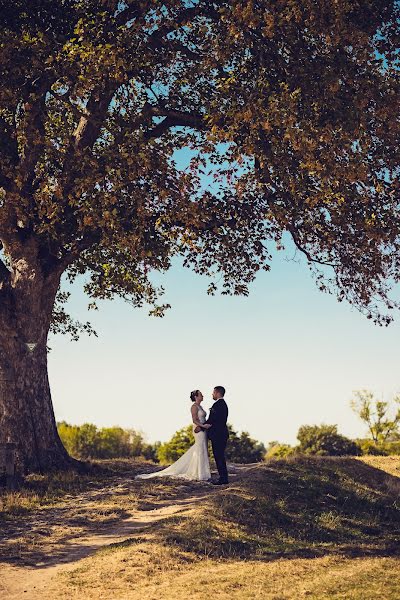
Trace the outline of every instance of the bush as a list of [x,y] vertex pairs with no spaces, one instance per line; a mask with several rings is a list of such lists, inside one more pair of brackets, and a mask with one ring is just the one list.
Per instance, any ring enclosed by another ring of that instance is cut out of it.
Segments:
[[383,445],[385,449],[388,453],[388,455],[400,455],[400,441],[394,441],[390,442],[385,442]]
[[295,448],[287,444],[282,444],[278,442],[273,442],[275,443],[270,444],[265,455],[265,458],[284,458],[291,455],[295,454]]
[[[226,451],[226,457],[229,462],[246,463],[258,462],[263,459],[265,452],[265,448],[263,444],[251,438],[247,432],[243,432],[239,435],[228,423],[229,439]],[[187,451],[194,442],[194,435],[192,429],[192,424],[179,430],[174,434],[169,442],[164,443],[159,446],[157,454],[159,460],[163,463],[170,463],[175,461]]]
[[383,456],[394,455],[400,455],[400,441],[394,441],[377,443],[370,439],[362,439],[357,441],[361,449],[363,455],[379,455]]
[[188,450],[194,443],[194,436],[192,428],[192,424],[177,431],[172,437],[169,442],[162,443],[158,448],[157,454],[158,460],[162,463],[170,463],[174,462]]
[[59,434],[64,446],[69,454],[79,459],[90,459],[97,458],[101,459],[116,458],[125,458],[142,456],[152,460],[156,460],[156,455],[157,445],[153,446],[144,442],[142,435],[134,430],[126,430],[120,427],[113,427],[98,429],[94,424],[86,423],[80,426],[73,425],[63,422],[57,424]]
[[376,444],[373,440],[369,439],[356,440],[361,449],[363,455],[387,455],[386,451],[383,448],[381,444]]
[[150,460],[154,462],[159,462],[158,455],[158,451],[161,444],[160,442],[156,442],[153,444],[144,444],[142,447],[141,454],[145,459]]
[[299,443],[297,448],[300,453],[324,456],[338,456],[351,455],[356,456],[361,455],[361,447],[355,442],[338,433],[336,425],[323,425],[318,426],[309,426],[305,425],[300,428],[297,436]]
[[231,425],[228,425],[229,437],[226,453],[227,460],[234,463],[250,463],[262,461],[266,450],[264,444],[255,440],[249,436],[248,432],[242,432],[240,435],[234,431]]
[[62,442],[69,454],[77,458],[85,459],[97,456],[99,444],[98,433],[97,427],[95,425],[86,423],[80,426],[70,425],[66,422],[58,423],[58,431]]

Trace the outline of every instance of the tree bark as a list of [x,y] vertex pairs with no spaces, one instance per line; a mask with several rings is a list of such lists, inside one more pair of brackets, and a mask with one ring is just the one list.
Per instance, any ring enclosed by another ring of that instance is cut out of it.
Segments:
[[[64,468],[71,465],[72,461],[64,448],[58,435],[51,397],[47,367],[47,341],[55,298],[59,284],[60,274],[45,275],[37,258],[37,252],[33,244],[24,245],[13,261],[9,281],[4,282],[0,288],[0,442],[12,442],[16,444],[18,464],[23,472],[36,471],[43,471],[53,468]],[[30,349],[28,344],[35,344]]]
[[31,353],[22,341],[15,340],[3,341],[1,345],[0,372],[0,442],[14,442],[17,447],[18,463],[24,472],[35,471],[42,472],[51,468],[62,468],[71,463],[58,435],[53,409],[47,371],[46,345],[40,344]]

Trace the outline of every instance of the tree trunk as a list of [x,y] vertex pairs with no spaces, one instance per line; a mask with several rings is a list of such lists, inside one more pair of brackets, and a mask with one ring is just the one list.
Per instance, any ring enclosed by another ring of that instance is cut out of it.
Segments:
[[32,352],[26,347],[25,343],[14,339],[1,344],[0,375],[0,442],[16,442],[18,461],[24,471],[43,471],[53,467],[62,467],[67,465],[69,458],[58,435],[52,404],[47,372],[47,365],[46,346],[40,343]]
[[[24,258],[14,261],[9,284],[3,285],[0,295],[0,442],[12,442],[16,444],[18,462],[23,472],[36,471],[42,472],[52,468],[64,468],[73,463],[62,444],[58,434],[53,410],[47,370],[47,340],[56,293],[59,285],[59,275],[45,276],[37,262],[29,262]],[[35,258],[34,249],[28,247],[25,257]]]

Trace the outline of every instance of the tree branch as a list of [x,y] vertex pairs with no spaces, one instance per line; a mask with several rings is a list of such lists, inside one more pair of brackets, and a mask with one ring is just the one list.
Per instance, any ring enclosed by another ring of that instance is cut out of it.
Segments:
[[181,27],[181,26],[186,24],[189,20],[198,15],[201,14],[202,7],[200,5],[196,5],[185,8],[174,20],[172,24],[162,26],[155,30],[148,38],[148,42],[151,46],[156,48],[160,48],[160,42],[164,40],[165,36],[173,32]]
[[0,188],[2,188],[7,191],[11,191],[13,188],[13,184],[14,184],[13,180],[8,177],[2,173],[0,171]]
[[145,139],[149,139],[159,137],[168,129],[175,126],[186,126],[201,130],[206,130],[208,127],[201,115],[188,113],[175,110],[170,110],[149,105],[144,108],[143,114],[150,114],[154,116],[164,116],[165,118],[152,129],[145,133]]
[[144,14],[142,10],[140,10],[140,4],[133,0],[131,4],[117,14],[114,19],[106,29],[107,33],[114,30],[114,29],[128,24],[131,20],[136,19],[140,17]]
[[302,244],[298,237],[294,227],[290,226],[287,226],[287,229],[290,233],[292,237],[294,243],[298,250],[302,252],[306,257],[309,262],[320,264],[324,266],[329,266],[335,269],[338,265],[337,264],[319,260],[313,257],[310,253]]
[[19,167],[22,177],[23,183],[23,191],[28,191],[35,177],[35,168],[40,157],[44,146],[45,130],[44,119],[46,111],[46,94],[50,90],[52,82],[47,78],[40,81],[36,86],[36,80],[32,86],[36,88],[32,90],[27,90],[28,98],[24,103],[25,117],[24,130],[24,134],[26,142],[23,151],[23,157],[20,162]]
[[101,240],[101,231],[90,231],[79,240],[77,240],[68,253],[64,257],[59,260],[57,268],[62,272],[78,258],[84,251],[89,249],[92,246],[99,243]]
[[13,164],[17,164],[19,158],[18,151],[18,147],[16,139],[16,133],[9,124],[4,118],[0,116],[0,146],[1,152],[5,154],[10,160]]
[[[19,160],[18,149],[15,132],[3,117],[0,117],[0,155],[6,159],[3,164],[11,166],[15,168],[17,165]],[[9,192],[13,189],[13,180],[1,170],[0,173],[0,187],[2,187]]]
[[92,147],[99,135],[112,98],[116,89],[120,84],[107,78],[102,84],[102,89],[97,88],[92,91],[91,96],[86,107],[86,115],[81,115],[77,126],[70,140],[66,159],[63,166],[63,190],[66,197],[69,194],[76,176],[76,167],[75,163],[78,152]]
[[0,259],[0,285],[6,283],[8,283],[10,280],[11,273],[1,258]]
[[148,44],[152,49],[159,50],[164,49],[166,45],[177,52],[180,52],[190,59],[195,60],[200,59],[200,54],[191,50],[191,49],[184,45],[180,40],[174,39],[152,39],[150,36]]
[[85,108],[80,109],[68,100],[69,96],[69,93],[63,94],[59,94],[50,89],[49,92],[55,99],[59,100],[64,103],[67,107],[71,109],[75,116],[79,119],[83,118],[87,119],[91,118],[88,112]]
[[84,149],[93,146],[98,137],[110,104],[115,91],[120,84],[114,81],[106,81],[103,90],[93,91],[92,95],[87,105],[87,114],[81,117],[77,127],[74,133],[74,145],[76,149]]

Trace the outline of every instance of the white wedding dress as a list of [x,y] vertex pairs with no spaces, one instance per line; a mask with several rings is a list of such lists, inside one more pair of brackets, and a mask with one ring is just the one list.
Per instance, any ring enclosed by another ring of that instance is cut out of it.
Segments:
[[[172,477],[181,478],[189,480],[205,481],[209,480],[211,476],[208,453],[207,434],[205,430],[201,430],[199,433],[194,433],[195,443],[174,463],[163,470],[147,474],[136,475],[135,479],[147,479],[155,477]],[[201,424],[205,423],[206,419],[206,412],[199,405],[198,412],[198,419]],[[193,425],[193,431],[197,425]]]

